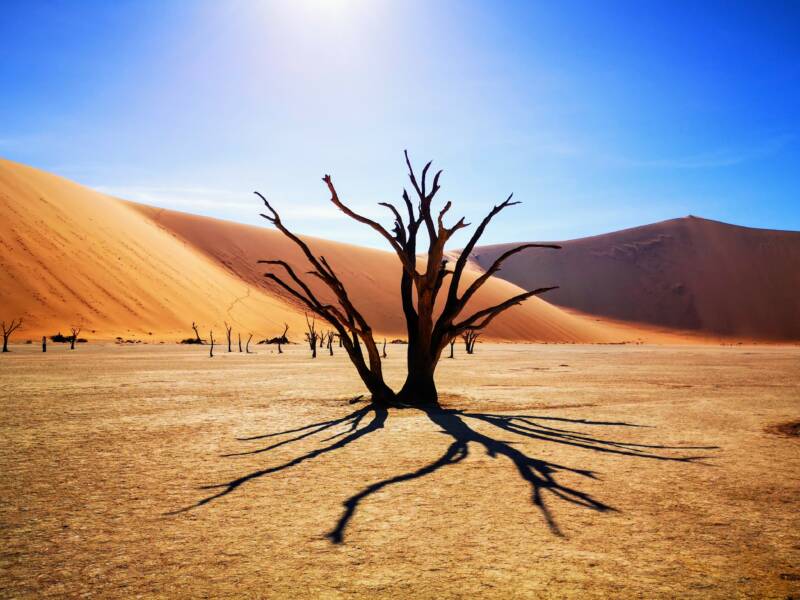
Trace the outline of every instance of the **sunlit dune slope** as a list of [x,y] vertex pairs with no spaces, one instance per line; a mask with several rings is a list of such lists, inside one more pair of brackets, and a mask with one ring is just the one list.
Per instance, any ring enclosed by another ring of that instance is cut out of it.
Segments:
[[[84,336],[98,338],[128,337],[162,339],[189,337],[193,320],[200,324],[203,335],[212,327],[222,339],[224,320],[232,324],[235,331],[260,337],[278,335],[284,322],[290,324],[290,338],[298,340],[304,327],[303,307],[263,276],[266,267],[255,262],[262,258],[283,258],[304,274],[309,268],[297,248],[276,231],[139,205],[108,196],[39,170],[4,160],[0,164],[0,318],[24,317],[25,324],[17,339],[31,338],[60,331],[67,333],[70,325],[82,325]],[[399,262],[392,253],[310,238],[309,242],[317,253],[324,255],[345,283],[352,298],[380,336],[406,337],[399,300]],[[574,315],[534,297],[495,320],[485,333],[485,339],[566,342],[603,342],[642,339],[659,341],[658,335]],[[522,291],[512,283],[493,278],[476,296],[468,312],[501,302]],[[310,285],[323,298],[332,299],[320,282],[307,275]],[[477,276],[478,270],[468,272],[465,284]],[[554,283],[559,280],[545,278],[536,284]]]
[[161,336],[190,337],[192,320],[202,325],[204,333],[214,326],[220,338],[223,319],[246,331],[277,331],[279,324],[290,317],[297,328],[301,320],[283,301],[256,289],[120,201],[48,173],[0,159],[0,318],[24,317],[24,328],[18,332],[18,338],[68,331],[71,325],[82,325],[86,337],[147,336],[148,331]]
[[[686,217],[592,237],[561,242],[563,249],[559,251],[530,250],[511,258],[497,275],[522,286],[556,282],[562,287],[548,294],[548,301],[586,313],[658,326],[696,331],[700,333],[759,339],[800,340],[800,232],[779,231],[747,228],[694,217]],[[472,258],[485,269],[510,245],[476,247]]]

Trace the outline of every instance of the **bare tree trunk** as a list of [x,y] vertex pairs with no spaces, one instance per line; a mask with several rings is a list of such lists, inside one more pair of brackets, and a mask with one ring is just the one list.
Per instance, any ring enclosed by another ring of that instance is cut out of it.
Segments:
[[333,346],[333,336],[334,336],[333,332],[329,332],[327,338],[327,347],[329,351],[329,355],[332,356],[334,355]]
[[73,350],[75,349],[75,344],[77,340],[77,338],[81,330],[82,329],[78,328],[73,327],[71,330],[72,334],[70,340],[70,349]]
[[409,368],[406,380],[398,395],[398,397],[402,403],[412,405],[434,405],[438,403],[438,394],[434,378],[435,369],[438,362],[438,356],[433,356],[428,348],[416,341],[412,344],[409,340],[407,363]]
[[383,341],[382,352],[382,358],[387,358],[386,348],[386,344],[387,344],[386,338],[385,337]]
[[22,318],[17,319],[19,320],[12,319],[8,326],[4,320],[0,324],[2,328],[3,342],[2,352],[5,353],[9,352],[8,347],[8,342],[12,333],[19,328],[22,324]]
[[203,343],[202,339],[201,339],[198,331],[198,327],[195,322],[192,322],[192,328],[194,331],[196,337],[196,341],[199,345]]
[[210,347],[209,351],[210,353],[209,355],[212,359],[214,355],[213,352],[215,343],[213,335],[213,330],[211,330],[210,333]]
[[312,354],[312,359],[317,357],[317,348],[318,334],[316,331],[316,327],[315,316],[310,322],[306,313],[307,330],[306,337],[309,344]]
[[454,358],[454,352],[455,338],[452,338],[449,343],[450,349],[450,353],[449,358],[452,359]]
[[231,340],[232,326],[228,325],[228,323],[224,321],[225,330],[226,328],[227,346],[228,350],[229,354],[232,350],[231,349]]
[[278,338],[278,352],[279,354],[283,353],[281,347],[283,341],[284,341],[288,342],[288,338],[286,336],[287,333],[289,328],[288,324],[284,323],[285,327],[283,334]]
[[470,355],[474,353],[474,348],[476,341],[480,334],[470,330],[462,334],[462,337],[465,343],[466,353]]
[[43,353],[47,351],[47,340],[46,336],[43,336],[42,339],[42,351]]
[[246,353],[251,353],[250,349],[249,351],[249,346],[253,335],[254,334],[250,333],[246,343]]
[[238,333],[238,350],[240,354],[242,352],[241,335],[242,334]]

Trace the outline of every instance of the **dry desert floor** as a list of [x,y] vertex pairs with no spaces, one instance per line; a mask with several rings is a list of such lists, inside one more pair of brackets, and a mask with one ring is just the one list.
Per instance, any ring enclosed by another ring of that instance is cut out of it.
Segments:
[[[209,360],[206,348],[171,345],[118,346],[89,343],[71,351],[54,344],[44,356],[35,345],[14,345],[0,360],[0,594],[4,597],[162,597],[471,598],[612,597],[671,598],[800,597],[800,440],[770,427],[800,418],[800,347],[682,347],[478,344],[475,355],[442,360],[438,379],[445,410],[427,413],[416,410],[375,411],[357,397],[363,389],[342,353],[310,360],[303,346],[290,346],[283,356],[262,345],[251,355],[221,352]],[[389,346],[388,375],[395,385],[402,376],[404,346]]]

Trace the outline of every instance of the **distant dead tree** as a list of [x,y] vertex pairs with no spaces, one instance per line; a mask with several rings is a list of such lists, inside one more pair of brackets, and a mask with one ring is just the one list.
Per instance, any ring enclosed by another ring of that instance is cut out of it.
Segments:
[[196,343],[199,344],[203,344],[203,341],[200,336],[198,331],[198,327],[194,321],[192,323],[192,329],[194,330]]
[[210,356],[212,359],[214,355],[213,353],[215,342],[213,334],[213,330],[210,330],[210,336],[209,334],[210,344]]
[[46,352],[47,350],[47,340],[46,336],[42,336],[42,352]]
[[450,351],[449,358],[453,359],[454,357],[454,347],[456,340],[455,338],[452,338],[449,343]]
[[81,328],[79,326],[77,327],[71,327],[70,347],[71,351],[75,349],[75,344],[77,340],[79,333],[81,332]]
[[470,355],[474,353],[474,348],[476,341],[480,334],[474,331],[470,330],[463,333],[461,338],[464,340],[465,344],[466,353]]
[[[258,262],[280,268],[285,275],[271,272],[264,274],[314,313],[332,325],[339,334],[350,359],[370,393],[374,404],[426,406],[439,404],[434,375],[442,350],[451,340],[467,331],[479,331],[491,323],[499,314],[531,297],[555,288],[545,287],[520,293],[502,302],[461,317],[471,298],[508,258],[526,249],[539,247],[559,248],[551,244],[522,244],[502,253],[488,269],[459,291],[462,277],[469,257],[490,221],[502,210],[519,202],[512,202],[512,196],[492,208],[478,226],[450,270],[444,247],[456,232],[468,226],[462,218],[449,227],[444,224],[444,217],[452,205],[448,201],[435,216],[431,205],[439,189],[440,171],[435,174],[429,189],[428,174],[431,163],[426,164],[418,178],[406,153],[405,157],[411,183],[417,198],[413,203],[405,189],[402,196],[406,218],[393,203],[379,203],[391,212],[394,222],[391,232],[378,222],[357,213],[341,201],[329,174],[322,177],[331,195],[331,202],[349,217],[372,228],[387,240],[402,265],[400,295],[408,332],[407,377],[403,386],[397,394],[385,383],[380,354],[370,325],[354,304],[343,283],[325,257],[315,255],[308,244],[286,227],[277,212],[262,194],[256,192],[266,207],[268,214],[261,214],[302,251],[311,268],[308,274],[320,280],[336,298],[336,304],[321,300],[285,260],[264,260]],[[427,257],[419,259],[417,244],[421,228],[428,239]],[[444,287],[446,298],[438,317],[434,318],[435,301]],[[444,285],[449,276],[449,286]]]
[[282,343],[288,343],[288,339],[286,336],[287,333],[289,328],[288,324],[285,323],[285,328],[283,333],[278,340],[278,353],[282,353],[282,349],[281,348]]
[[238,350],[240,354],[242,351],[241,334],[242,333],[237,333],[238,339]]
[[226,330],[227,344],[229,354],[232,350],[231,349],[231,342],[232,326],[230,325],[226,322],[224,322],[224,325]]
[[249,336],[246,343],[246,348],[245,352],[249,354],[251,351],[250,352],[249,347],[253,334],[249,332]]
[[387,341],[385,337],[383,341],[382,352],[382,358],[387,358],[386,347]]
[[334,331],[326,331],[324,338],[325,346],[327,347],[330,357],[334,355],[333,347]]
[[317,354],[317,348],[318,334],[316,330],[315,316],[310,321],[307,313],[305,316],[307,324],[307,331],[305,335],[305,338],[308,343],[312,353],[312,358],[316,358]]
[[4,321],[1,322],[3,337],[3,343],[2,352],[5,353],[9,352],[8,347],[8,341],[12,333],[22,326],[22,318],[18,319],[12,319],[10,323],[8,324]]

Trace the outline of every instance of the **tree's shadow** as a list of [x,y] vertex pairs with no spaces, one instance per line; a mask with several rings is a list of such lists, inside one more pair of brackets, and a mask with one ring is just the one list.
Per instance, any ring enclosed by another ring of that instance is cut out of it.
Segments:
[[[436,408],[423,409],[429,419],[453,440],[442,455],[420,468],[372,483],[344,501],[342,515],[327,536],[335,544],[343,543],[345,531],[360,505],[365,499],[388,486],[424,477],[443,467],[461,462],[468,457],[471,443],[483,449],[490,457],[505,457],[511,461],[520,478],[530,485],[532,503],[538,508],[551,531],[556,535],[563,535],[545,501],[545,493],[551,493],[555,498],[599,512],[614,511],[613,507],[584,492],[559,482],[557,478],[559,471],[596,479],[594,471],[570,467],[532,457],[514,447],[514,442],[503,441],[482,433],[469,426],[470,421],[491,426],[502,432],[536,440],[566,445],[598,452],[659,461],[698,462],[708,456],[674,456],[664,452],[674,450],[713,450],[717,446],[672,446],[640,444],[607,439],[572,429],[576,426],[606,426],[643,427],[636,424],[534,415],[507,415]],[[292,468],[304,462],[342,448],[383,427],[388,417],[388,410],[379,406],[367,405],[340,418],[317,422],[284,431],[237,439],[247,441],[281,439],[258,449],[222,455],[228,457],[260,454],[319,434],[321,446],[278,465],[254,471],[224,483],[200,487],[215,492],[189,506],[167,513],[171,515],[182,513],[207,504],[233,492],[242,485],[260,477]]]

